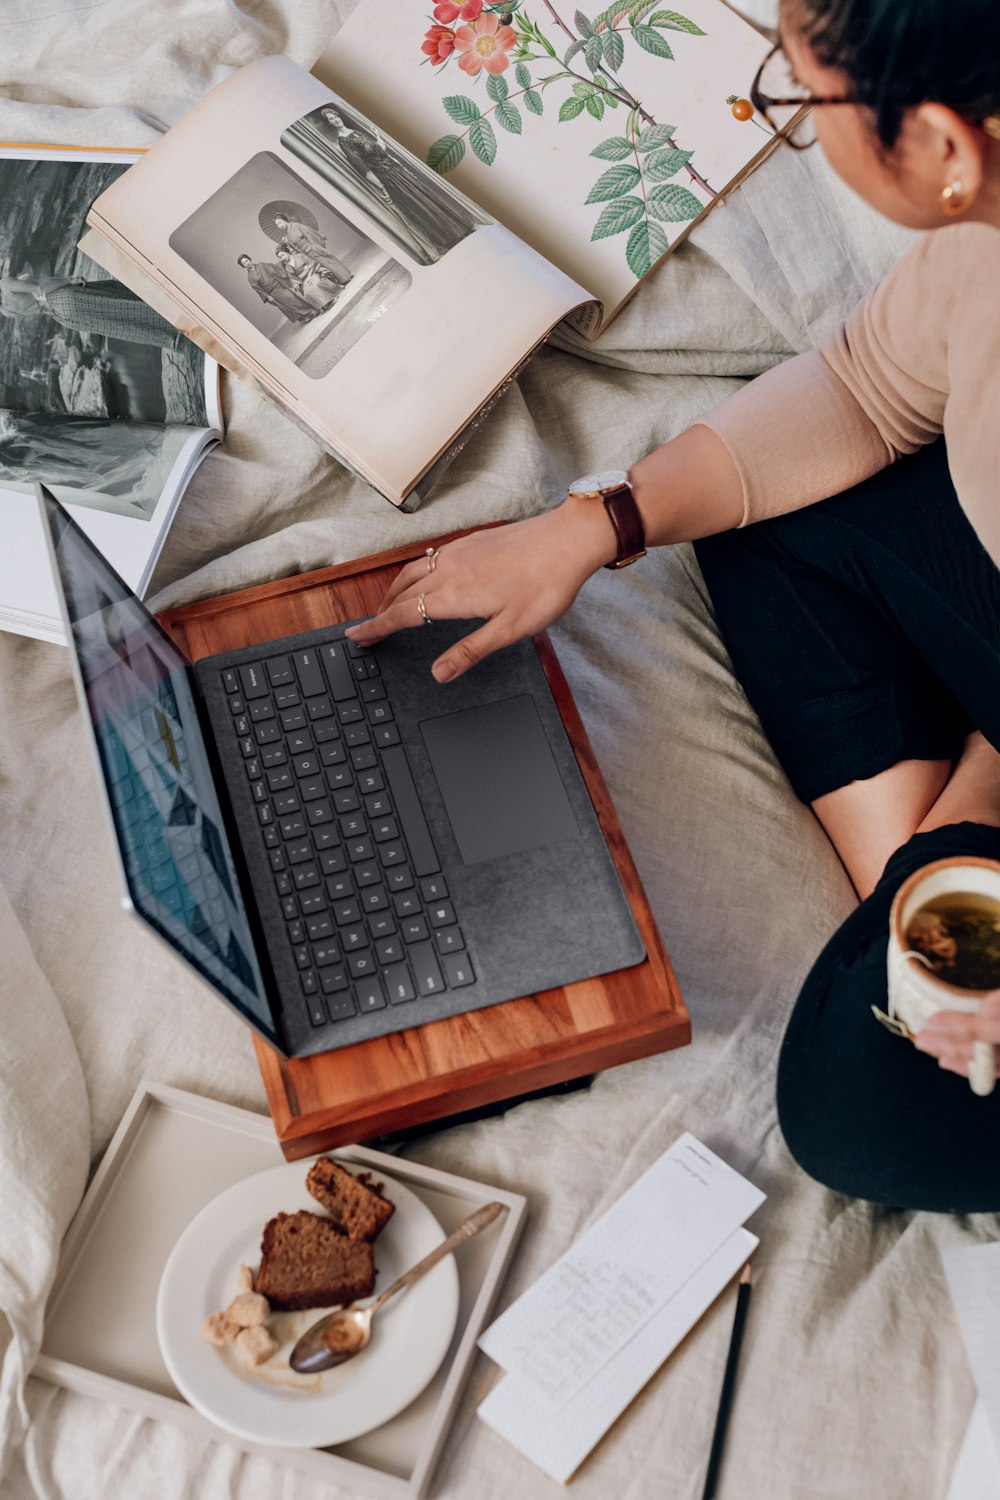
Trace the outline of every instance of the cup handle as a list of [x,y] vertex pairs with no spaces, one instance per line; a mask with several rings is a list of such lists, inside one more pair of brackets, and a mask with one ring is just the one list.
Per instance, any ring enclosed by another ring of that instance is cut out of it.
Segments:
[[985,1097],[992,1093],[996,1082],[996,1050],[994,1045],[976,1040],[973,1044],[973,1051],[969,1071],[969,1082],[974,1094]]

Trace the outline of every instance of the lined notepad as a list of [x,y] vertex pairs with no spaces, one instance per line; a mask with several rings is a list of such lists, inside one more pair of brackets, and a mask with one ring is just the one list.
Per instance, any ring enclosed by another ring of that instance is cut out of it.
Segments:
[[953,1478],[948,1500],[995,1500],[1000,1493],[1000,1242],[943,1249],[942,1260],[951,1297],[957,1314],[969,1362],[979,1395]]

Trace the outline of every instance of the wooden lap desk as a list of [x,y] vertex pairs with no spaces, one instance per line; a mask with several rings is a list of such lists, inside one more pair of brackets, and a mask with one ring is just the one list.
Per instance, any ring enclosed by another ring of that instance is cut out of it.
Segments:
[[[691,1040],[688,1015],[598,766],[548,637],[538,636],[536,647],[643,939],[647,957],[640,965],[319,1055],[287,1060],[255,1035],[254,1043],[278,1140],[289,1160],[400,1130],[550,1086],[684,1044]],[[191,660],[372,614],[392,577],[403,564],[423,555],[427,540],[414,545],[165,611],[158,620]]]

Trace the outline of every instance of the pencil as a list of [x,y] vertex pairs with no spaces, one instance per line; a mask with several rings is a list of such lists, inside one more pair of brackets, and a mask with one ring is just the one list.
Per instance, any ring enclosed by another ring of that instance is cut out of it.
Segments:
[[718,1409],[702,1496],[702,1500],[714,1500],[721,1464],[744,1328],[751,1291],[751,1269],[749,1261],[741,1272],[730,1342],[720,1394]]

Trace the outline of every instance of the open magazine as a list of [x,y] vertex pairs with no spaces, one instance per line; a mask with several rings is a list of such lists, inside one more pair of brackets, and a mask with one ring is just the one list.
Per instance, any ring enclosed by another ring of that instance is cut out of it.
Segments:
[[775,143],[769,126],[730,103],[746,91],[767,47],[762,37],[719,0],[681,0],[685,14],[630,0],[591,17],[542,0],[441,0],[432,25],[418,0],[363,0],[316,68],[334,89],[281,56],[258,60],[220,84],[92,207],[84,248],[228,367],[258,385],[331,452],[395,503],[413,507],[419,485],[557,322],[571,314],[587,336],[595,338],[658,261]]
[[41,480],[53,491],[130,586],[142,595],[185,487],[206,450],[222,436],[218,366],[131,292],[77,250],[90,204],[138,158],[135,152],[10,146],[0,153],[0,628],[55,641],[64,640],[62,620],[34,495],[34,483]]

